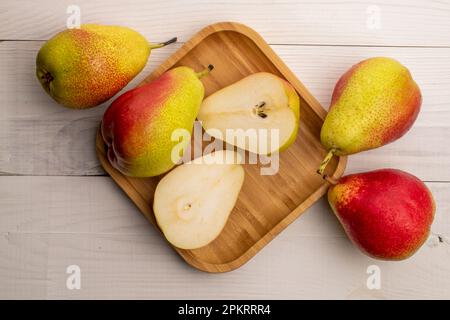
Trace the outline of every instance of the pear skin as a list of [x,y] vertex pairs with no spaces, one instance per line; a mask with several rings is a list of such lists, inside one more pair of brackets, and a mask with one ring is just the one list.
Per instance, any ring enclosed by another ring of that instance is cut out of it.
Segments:
[[67,29],[59,33],[44,44],[38,53],[36,61],[36,75],[42,86],[49,95],[59,103],[67,107],[79,109],[88,108],[101,104],[111,98],[130,82],[144,67],[150,54],[151,49],[161,47],[176,40],[176,38],[161,44],[151,44],[139,33],[129,28],[118,26],[113,26],[90,24],[86,24],[77,29]]
[[290,107],[293,111],[297,120],[296,123],[295,128],[287,142],[283,145],[282,145],[278,151],[279,152],[281,152],[285,150],[292,145],[295,141],[297,137],[298,133],[300,118],[300,99],[297,93],[291,84],[284,80],[283,81],[286,94],[288,97],[288,103]]
[[328,200],[331,207],[351,241],[365,253],[374,258],[386,260],[400,260],[408,258],[416,252],[428,238],[435,211],[435,203],[431,193],[424,183],[411,174],[396,169],[382,169],[369,172],[349,175],[341,178],[336,184],[331,186],[328,192]]
[[[204,96],[204,87],[199,78],[211,70],[211,65],[205,72],[197,73],[190,68],[182,66],[169,70],[153,81],[129,91],[117,98],[106,111],[103,118],[101,129],[103,139],[108,147],[108,158],[111,164],[125,175],[136,177],[150,177],[162,174],[170,170],[182,156],[182,151],[177,159],[172,159],[172,150],[181,142],[172,140],[172,133],[178,129],[183,129],[190,133]],[[191,141],[183,141],[183,152]]]
[[[422,100],[420,89],[407,68],[395,60],[383,57],[377,57],[362,61],[349,69],[339,80],[335,86],[331,101],[329,112],[322,127],[320,136],[323,146],[331,153],[339,156],[348,155],[379,147],[394,141],[402,136],[411,128],[419,113]],[[318,172],[323,172],[324,162]]]

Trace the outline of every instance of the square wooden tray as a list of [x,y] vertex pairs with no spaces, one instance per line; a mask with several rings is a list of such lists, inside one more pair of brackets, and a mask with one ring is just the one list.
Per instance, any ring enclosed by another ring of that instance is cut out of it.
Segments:
[[[293,145],[280,154],[279,171],[276,175],[264,176],[260,174],[260,165],[245,164],[245,181],[236,204],[225,227],[217,238],[207,246],[193,250],[185,250],[174,248],[187,263],[200,270],[210,272],[227,272],[243,265],[327,191],[328,184],[315,172],[326,153],[320,142],[320,131],[326,112],[318,102],[273,51],[257,32],[244,25],[230,22],[223,22],[208,26],[199,32],[155,70],[143,83],[148,82],[157,77],[170,68],[182,65],[191,67],[195,70],[202,70],[209,64],[213,64],[215,68],[208,76],[202,78],[206,96],[252,73],[263,71],[270,72],[284,78],[293,85],[300,97],[300,125],[297,139]],[[104,168],[154,226],[158,229],[152,209],[153,194],[160,177],[140,179],[125,176],[111,166],[105,156],[106,148],[99,133],[96,142],[96,148],[99,159]],[[327,174],[336,178],[340,177],[345,169],[346,157],[334,157],[327,168]]]

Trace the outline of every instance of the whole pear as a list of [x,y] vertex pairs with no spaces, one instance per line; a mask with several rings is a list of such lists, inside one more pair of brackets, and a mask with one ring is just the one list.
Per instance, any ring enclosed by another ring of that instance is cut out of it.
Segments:
[[[422,101],[420,89],[412,77],[408,69],[394,59],[383,57],[376,57],[359,62],[342,75],[335,87],[332,95],[330,108],[322,127],[320,136],[322,144],[330,152],[326,160],[330,160],[332,154],[340,156],[354,154],[362,151],[379,147],[391,142],[403,136],[412,126],[418,115]],[[318,173],[323,173],[325,163],[323,163]]]
[[[171,169],[181,158],[190,141],[186,139],[180,141],[171,137],[176,130],[192,133],[193,124],[197,115],[204,96],[204,87],[199,78],[212,70],[211,64],[206,70],[196,73],[193,69],[183,66],[169,70],[153,81],[129,91],[118,97],[105,112],[102,123],[101,130],[103,139],[108,147],[108,158],[111,164],[125,175],[136,177],[148,177],[160,175]],[[172,152],[178,147],[180,152]]]
[[328,192],[328,200],[335,214],[338,218],[345,231],[354,244],[367,254],[375,258],[387,260],[401,260],[409,257],[417,251],[428,237],[435,212],[435,203],[431,193],[423,182],[411,174],[396,169],[383,169],[369,172],[349,175],[338,180],[337,184],[331,186]]
[[38,53],[36,61],[36,75],[45,91],[57,102],[67,107],[80,109],[93,107],[107,101],[129,83],[144,67],[152,49],[161,47],[176,41],[176,37],[164,43],[151,44],[139,33],[127,27],[90,24],[84,24],[79,28],[67,29],[57,34],[43,45]]

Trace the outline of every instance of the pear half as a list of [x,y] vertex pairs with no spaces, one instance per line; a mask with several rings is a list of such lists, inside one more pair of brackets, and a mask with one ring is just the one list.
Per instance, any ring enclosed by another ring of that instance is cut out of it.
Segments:
[[230,144],[257,154],[269,154],[286,149],[294,142],[298,132],[300,107],[300,100],[294,88],[286,81],[270,73],[260,72],[248,76],[235,83],[212,94],[203,101],[197,118],[201,121],[205,130],[209,135],[222,140]]
[[244,171],[239,154],[229,150],[211,153],[179,166],[170,172],[159,182],[155,191],[153,207],[157,223],[167,239],[173,245],[182,249],[195,249],[206,245],[215,239],[224,227],[229,215],[235,204],[244,180]]

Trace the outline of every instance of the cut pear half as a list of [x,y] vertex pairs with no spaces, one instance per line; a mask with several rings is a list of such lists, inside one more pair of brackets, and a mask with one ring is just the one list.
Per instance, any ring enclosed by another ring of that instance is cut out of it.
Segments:
[[235,204],[244,180],[244,170],[240,162],[240,157],[238,153],[229,150],[214,152],[177,167],[166,175],[158,184],[155,191],[153,207],[157,223],[167,239],[173,245],[182,249],[194,249],[202,247],[214,240],[222,231]]
[[222,140],[230,144],[257,154],[269,154],[285,149],[294,142],[298,132],[300,105],[299,98],[294,88],[286,81],[270,73],[260,72],[246,77],[237,82],[218,91],[206,98],[203,102],[197,117],[202,123],[205,130],[209,135]]

